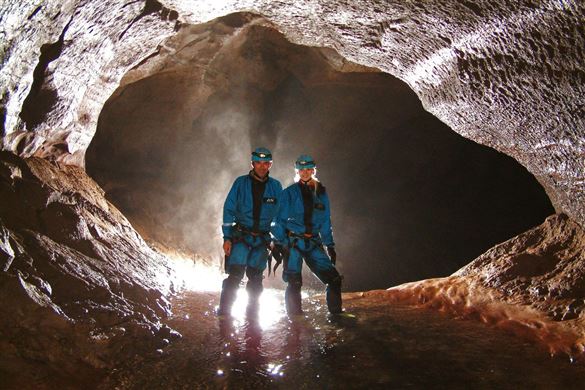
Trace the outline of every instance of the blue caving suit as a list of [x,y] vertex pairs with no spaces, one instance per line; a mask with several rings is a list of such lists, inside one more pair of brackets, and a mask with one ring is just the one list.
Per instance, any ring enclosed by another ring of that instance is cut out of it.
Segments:
[[326,253],[324,247],[333,247],[334,243],[330,215],[330,206],[329,199],[324,186],[316,180],[311,180],[308,185],[300,181],[286,188],[282,195],[277,220],[272,229],[273,234],[277,242],[288,249],[288,258],[284,263],[283,278],[287,285],[285,296],[287,311],[293,314],[302,314],[301,303],[301,293],[302,279],[301,274],[303,258],[311,270],[327,287],[327,302],[329,311],[333,313],[341,313],[341,282],[342,278]]
[[231,240],[232,246],[230,256],[226,260],[226,272],[230,275],[223,281],[220,302],[220,314],[228,314],[235,299],[239,285],[245,273],[248,278],[247,289],[251,303],[257,305],[257,300],[263,289],[262,285],[263,271],[267,268],[268,247],[270,243],[270,228],[276,216],[282,191],[282,186],[280,182],[268,176],[264,181],[257,178],[252,171],[247,175],[239,176],[233,184],[224,204],[222,229],[224,240]]

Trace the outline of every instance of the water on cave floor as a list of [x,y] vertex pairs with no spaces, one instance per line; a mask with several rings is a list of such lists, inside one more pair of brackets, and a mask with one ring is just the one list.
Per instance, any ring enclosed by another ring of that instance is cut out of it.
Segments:
[[455,319],[441,313],[404,306],[390,306],[379,301],[362,298],[347,300],[344,305],[348,315],[333,317],[328,315],[322,297],[308,296],[303,300],[305,315],[290,320],[283,311],[283,290],[265,289],[260,311],[256,315],[246,315],[246,293],[242,290],[230,317],[219,318],[213,313],[218,301],[218,292],[189,292],[174,299],[174,315],[167,323],[183,334],[183,338],[172,343],[160,353],[145,357],[111,374],[102,388],[235,388],[480,388],[582,388],[585,378],[585,364],[571,363],[568,357],[552,357],[543,349],[500,330],[475,321]]

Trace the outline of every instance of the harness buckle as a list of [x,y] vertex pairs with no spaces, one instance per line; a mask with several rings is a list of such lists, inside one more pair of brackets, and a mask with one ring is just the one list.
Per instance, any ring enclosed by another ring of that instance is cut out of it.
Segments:
[[235,229],[242,233],[250,235],[254,237],[263,236],[269,233],[263,231],[255,232],[251,229],[239,224],[235,224]]
[[290,231],[287,231],[288,236],[291,237],[299,238],[304,239],[313,239],[318,237],[318,235],[317,234],[307,233],[303,233],[301,234]]

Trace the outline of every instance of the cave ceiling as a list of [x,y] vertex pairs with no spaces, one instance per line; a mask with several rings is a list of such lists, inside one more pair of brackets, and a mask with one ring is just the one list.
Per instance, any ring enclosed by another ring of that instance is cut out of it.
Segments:
[[[34,155],[82,166],[104,104],[120,86],[172,68],[173,43],[186,35],[181,33],[217,18],[236,13],[231,24],[234,35],[245,25],[254,23],[273,26],[292,43],[330,49],[339,69],[352,63],[381,70],[403,80],[418,96],[426,109],[459,134],[512,156],[529,170],[542,184],[555,207],[582,224],[585,220],[585,147],[583,119],[585,92],[584,50],[585,38],[583,19],[585,5],[578,1],[517,1],[496,3],[483,1],[387,1],[313,1],[291,2],[269,1],[147,1],[134,2],[46,1],[39,5],[14,1],[5,2],[0,13],[2,29],[2,68],[0,73],[2,126],[2,148],[24,156]],[[229,33],[217,45],[229,44]]]

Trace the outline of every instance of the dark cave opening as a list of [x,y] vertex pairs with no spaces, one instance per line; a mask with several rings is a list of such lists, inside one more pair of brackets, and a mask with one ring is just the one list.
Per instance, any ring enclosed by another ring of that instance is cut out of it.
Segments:
[[233,180],[249,170],[249,153],[255,146],[267,146],[275,156],[272,174],[286,186],[292,183],[294,158],[304,152],[317,158],[318,176],[330,192],[340,271],[345,275],[345,289],[350,291],[386,288],[400,283],[451,274],[491,247],[540,223],[554,211],[540,183],[512,158],[461,137],[423,109],[416,95],[401,81],[389,75],[357,65],[348,72],[335,67],[331,51],[293,45],[272,29],[254,26],[217,52],[200,52],[213,58],[204,69],[182,65],[121,87],[103,107],[96,134],[86,155],[87,172],[105,189],[110,200],[120,208],[142,234],[167,245],[219,258],[221,207]]

